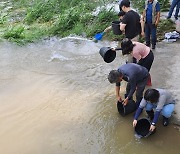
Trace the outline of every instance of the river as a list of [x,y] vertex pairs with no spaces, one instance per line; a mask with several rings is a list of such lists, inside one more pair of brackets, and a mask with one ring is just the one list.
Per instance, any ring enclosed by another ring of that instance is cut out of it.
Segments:
[[[152,153],[157,154],[179,154],[180,132],[178,126],[171,124],[167,127],[163,127],[161,123],[162,119],[159,120],[157,131],[154,135],[144,138],[139,139],[135,137],[132,125],[133,113],[125,117],[121,117],[117,111],[114,85],[110,84],[107,80],[107,75],[111,69],[115,69],[126,61],[119,53],[112,63],[105,63],[98,52],[101,47],[106,46],[117,46],[117,42],[102,41],[95,43],[87,39],[72,37],[62,39],[54,38],[37,43],[24,46],[19,46],[6,42],[0,42],[1,49],[0,52],[0,116],[0,153],[3,154],[148,154]],[[152,77],[153,82],[157,84],[154,78]],[[159,58],[161,52],[157,52]],[[163,80],[167,77],[161,77]]]

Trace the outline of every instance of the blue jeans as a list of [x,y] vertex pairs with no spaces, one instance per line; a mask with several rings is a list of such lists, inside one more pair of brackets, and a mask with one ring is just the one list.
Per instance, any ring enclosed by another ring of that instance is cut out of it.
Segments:
[[[145,33],[146,45],[150,46],[151,43],[153,43],[151,44],[155,46],[156,44],[156,26],[154,24],[150,23],[145,23]],[[150,34],[151,36],[151,41],[150,40]]]
[[[174,108],[175,104],[168,104],[164,106],[161,112],[162,115],[167,118],[171,117],[172,113],[174,110]],[[156,108],[157,107],[156,104],[148,103],[147,104],[145,108],[146,108],[146,111],[151,111],[151,110]]]
[[180,5],[180,0],[173,0],[168,14],[168,18],[171,18],[174,8],[176,7],[176,9],[174,17],[177,18],[178,18],[178,16]]

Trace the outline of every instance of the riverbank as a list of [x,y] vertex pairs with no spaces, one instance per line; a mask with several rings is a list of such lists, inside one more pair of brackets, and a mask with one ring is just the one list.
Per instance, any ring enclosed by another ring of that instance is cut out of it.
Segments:
[[152,67],[151,74],[152,78],[152,82],[153,88],[164,88],[172,92],[175,99],[176,100],[175,111],[171,120],[172,123],[175,124],[180,125],[180,94],[179,96],[180,88],[180,84],[179,80],[180,72],[179,67],[180,69],[180,62],[179,64],[180,58],[180,51],[179,53],[180,45],[180,40],[177,40],[179,41],[173,43],[159,42],[157,45],[157,46],[156,50],[153,51],[155,55],[155,59]]

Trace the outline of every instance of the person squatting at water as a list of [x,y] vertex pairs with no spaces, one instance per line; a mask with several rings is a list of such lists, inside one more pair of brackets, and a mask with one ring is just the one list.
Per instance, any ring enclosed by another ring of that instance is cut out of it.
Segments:
[[[145,34],[146,45],[150,47],[150,46],[152,42],[152,49],[155,49],[156,45],[157,38],[156,37],[156,32],[157,26],[159,22],[160,18],[160,6],[158,1],[156,0],[146,0],[145,2],[145,6],[142,17],[142,22],[146,23],[145,24]],[[151,42],[150,39],[150,34],[151,36]],[[141,26],[144,25],[144,24],[141,24]],[[144,28],[144,27],[142,28],[143,30]]]
[[118,70],[111,70],[108,76],[108,79],[110,83],[116,83],[116,96],[118,101],[122,103],[122,99],[120,95],[120,85],[122,80],[124,80],[127,82],[125,98],[123,101],[123,103],[125,106],[128,102],[128,100],[131,100],[134,93],[136,90],[136,107],[138,108],[140,102],[143,97],[143,92],[147,83],[147,81],[149,77],[149,73],[147,69],[137,64],[132,63],[128,63],[119,67]]
[[125,31],[125,34],[126,38],[133,39],[131,40],[137,41],[138,39],[139,34],[141,34],[141,22],[139,14],[131,9],[130,6],[130,1],[128,0],[122,0],[120,4],[120,8],[125,12],[125,14],[120,24],[120,29],[121,31]]
[[[174,112],[175,101],[173,98],[171,93],[164,89],[149,89],[145,91],[144,98],[143,98],[135,114],[133,123],[133,127],[135,127],[137,123],[137,120],[143,109],[144,108],[145,108],[148,115],[148,116],[152,122],[151,126],[150,127],[150,131],[152,131],[154,130],[156,126],[155,126],[158,120],[160,113],[163,115],[163,125],[166,126],[169,124],[169,120],[167,120],[171,117],[173,110]],[[155,115],[153,110],[153,109],[155,109]]]

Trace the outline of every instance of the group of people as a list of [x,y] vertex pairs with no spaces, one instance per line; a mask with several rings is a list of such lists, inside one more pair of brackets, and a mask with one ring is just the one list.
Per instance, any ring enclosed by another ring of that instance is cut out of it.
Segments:
[[[150,131],[154,130],[160,114],[164,115],[163,116],[163,125],[167,126],[169,122],[169,118],[170,118],[174,110],[175,102],[171,93],[164,89],[153,89],[155,88],[147,89],[144,94],[145,88],[150,77],[149,71],[150,71],[154,59],[154,55],[150,47],[151,43],[154,50],[156,46],[156,28],[158,24],[160,17],[160,6],[157,0],[147,0],[145,3],[145,7],[143,13],[142,18],[140,18],[139,14],[131,9],[129,0],[122,0],[119,5],[121,10],[118,15],[120,18],[120,30],[125,32],[125,37],[121,43],[122,55],[131,55],[132,60],[127,63],[122,65],[116,70],[111,70],[108,76],[109,83],[115,83],[116,94],[117,100],[123,104],[123,105],[127,105],[129,100],[133,99],[133,95],[136,91],[136,111],[133,122],[133,127],[135,127],[137,123],[137,120],[141,113],[144,107],[146,110],[146,112],[152,123],[151,124]],[[123,80],[127,82],[126,91],[124,98],[121,96],[120,91],[121,83]],[[142,43],[138,42],[138,34],[144,35],[144,28],[145,32],[146,45]],[[105,32],[111,29],[112,27],[105,28]],[[150,34],[151,36],[151,42],[150,39]]]

